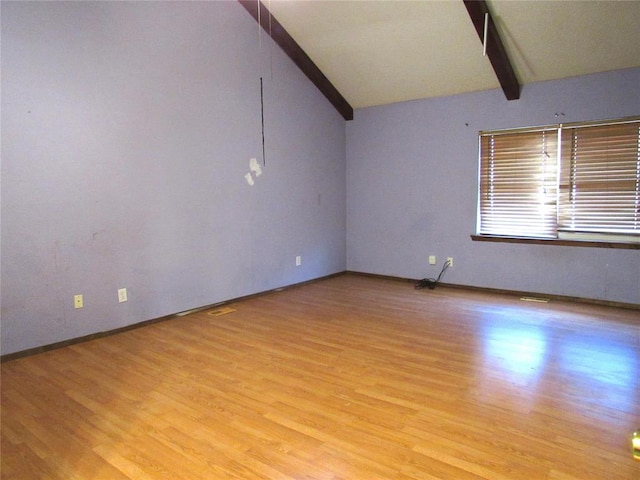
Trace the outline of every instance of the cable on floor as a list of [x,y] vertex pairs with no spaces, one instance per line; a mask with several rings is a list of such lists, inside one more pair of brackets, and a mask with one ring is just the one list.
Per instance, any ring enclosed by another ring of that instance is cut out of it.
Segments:
[[426,278],[419,281],[415,284],[415,289],[422,289],[426,288],[431,289],[435,289],[436,286],[440,281],[444,273],[450,265],[448,259],[444,264],[440,273],[436,279],[430,278]]

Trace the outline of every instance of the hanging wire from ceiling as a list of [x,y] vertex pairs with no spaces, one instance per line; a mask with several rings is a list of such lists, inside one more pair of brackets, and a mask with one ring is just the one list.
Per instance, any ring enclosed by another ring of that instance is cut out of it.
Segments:
[[484,18],[484,26],[483,47],[483,56],[486,56],[487,50],[487,45],[488,37],[487,39],[488,32],[489,14],[490,13],[486,12]]
[[260,80],[260,87],[261,109],[261,124],[262,144],[262,148],[263,166],[266,166],[265,143],[265,131],[264,108],[264,95],[263,82],[263,78],[261,75]]
[[[260,88],[260,101],[261,123],[262,153],[262,160],[263,166],[266,166],[265,135],[264,103],[264,86],[262,62],[263,57],[262,40],[262,12],[261,14],[262,4],[261,0],[257,0],[258,38],[259,52]],[[271,37],[272,33],[271,28],[271,19],[272,17],[270,7],[270,0],[268,9],[269,13],[268,21],[269,25],[269,36]],[[272,58],[270,58],[270,63],[272,65]],[[270,47],[270,57],[272,54]],[[273,67],[270,65],[271,72]]]

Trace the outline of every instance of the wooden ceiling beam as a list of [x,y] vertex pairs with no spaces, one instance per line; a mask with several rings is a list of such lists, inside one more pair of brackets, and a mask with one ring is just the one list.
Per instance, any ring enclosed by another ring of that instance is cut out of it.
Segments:
[[484,36],[485,14],[488,14],[488,24],[486,44],[486,52],[505,95],[508,100],[520,99],[520,86],[514,70],[495,24],[490,13],[486,0],[463,0],[469,15],[481,41],[484,42]]
[[[270,12],[264,4],[257,0],[236,0],[242,5],[281,48],[302,71],[347,121],[353,120],[353,108],[321,71],[304,51]],[[258,6],[261,9],[258,16]]]

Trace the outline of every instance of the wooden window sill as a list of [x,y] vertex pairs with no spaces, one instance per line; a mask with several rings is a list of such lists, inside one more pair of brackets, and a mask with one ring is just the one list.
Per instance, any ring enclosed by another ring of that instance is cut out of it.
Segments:
[[543,245],[566,246],[604,248],[627,249],[633,249],[640,250],[640,243],[611,242],[601,241],[588,241],[578,240],[556,239],[542,239],[515,237],[501,236],[477,235],[474,234],[470,236],[473,241],[493,242],[512,243],[519,243]]

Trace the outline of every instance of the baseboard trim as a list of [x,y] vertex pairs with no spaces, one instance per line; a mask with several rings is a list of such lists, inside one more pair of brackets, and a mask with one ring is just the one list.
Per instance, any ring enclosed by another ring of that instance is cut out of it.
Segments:
[[149,320],[143,321],[122,327],[118,328],[61,341],[8,354],[0,355],[0,364],[10,361],[86,342],[115,335],[157,323],[184,316],[201,311],[269,294],[303,286],[345,274],[345,271],[340,272],[313,279],[244,296],[238,297],[213,304],[203,306]]
[[[224,305],[307,285],[342,275],[352,275],[414,284],[420,280],[403,277],[345,270],[340,272],[313,279],[244,296],[238,297],[217,303],[194,308],[190,310],[140,322],[130,325],[106,331],[91,334],[4,355],[0,355],[0,364],[10,361],[106,337],[122,333],[178,317]],[[511,290],[444,283],[439,283],[438,288],[458,289],[485,293],[525,297],[544,298],[554,301],[560,301],[595,305],[634,310],[640,310],[640,304],[607,301],[578,297],[546,294],[546,293]]]
[[[457,289],[504,295],[525,297],[544,298],[555,301],[560,301],[595,305],[634,310],[640,310],[640,304],[610,301],[581,297],[567,296],[535,292],[502,289],[455,284],[445,283],[438,283],[438,288],[446,288]],[[346,271],[345,273],[361,276],[412,283],[416,283],[420,279],[414,279],[384,275],[353,271]]]

